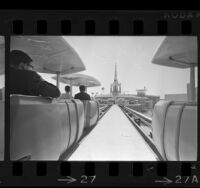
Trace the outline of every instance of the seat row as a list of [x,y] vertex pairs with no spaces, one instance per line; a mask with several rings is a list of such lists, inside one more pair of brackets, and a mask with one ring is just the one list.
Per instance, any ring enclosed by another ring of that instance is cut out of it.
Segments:
[[83,103],[79,100],[53,101],[50,99],[42,97],[38,97],[18,95],[11,95],[10,98],[10,156],[11,160],[63,160],[63,153],[68,152],[70,148],[74,147],[75,145],[79,143],[81,137],[88,127],[93,127],[97,123],[99,116],[99,111],[97,102],[93,101],[86,101]]
[[197,104],[195,103],[177,102],[161,100],[155,105],[154,109],[152,121],[152,130],[153,138],[155,145],[162,156],[164,160],[171,161],[193,161],[197,160],[197,120]]

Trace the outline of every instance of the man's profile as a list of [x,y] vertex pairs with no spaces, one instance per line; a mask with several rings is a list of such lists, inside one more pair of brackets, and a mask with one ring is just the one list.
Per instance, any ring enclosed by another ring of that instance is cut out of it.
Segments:
[[79,88],[80,92],[76,94],[74,98],[76,99],[85,100],[91,100],[90,95],[85,92],[86,89],[85,86],[81,85]]
[[10,52],[10,81],[9,79],[10,94],[20,94],[24,95],[41,96],[47,97],[56,98],[60,96],[60,92],[58,88],[52,84],[42,79],[42,77],[34,71],[33,70],[33,65],[31,65],[32,59],[25,52],[18,50],[14,50]]

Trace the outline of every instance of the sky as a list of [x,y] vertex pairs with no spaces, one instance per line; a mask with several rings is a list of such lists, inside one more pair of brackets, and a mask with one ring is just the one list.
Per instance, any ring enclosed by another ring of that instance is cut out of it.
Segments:
[[[114,74],[115,64],[117,64],[118,80],[121,83],[122,93],[131,94],[136,94],[136,89],[141,89],[145,86],[147,90],[146,94],[151,95],[158,95],[163,99],[165,94],[186,93],[187,89],[186,85],[189,81],[190,77],[189,69],[185,69],[171,68],[169,67],[156,65],[151,62],[154,55],[165,37],[161,36],[142,37],[130,36],[80,36],[66,36],[64,38],[73,48],[78,54],[82,60],[87,70],[79,72],[79,73],[93,76],[101,82],[101,86],[86,89],[89,94],[98,92],[99,93],[109,94],[110,90],[110,85],[114,80]],[[43,78],[56,85],[56,80],[50,78],[55,75],[39,73]],[[4,87],[4,75],[0,77],[0,88]],[[60,90],[63,94],[65,85],[65,84],[60,83]],[[73,95],[79,91],[78,87],[73,87]],[[197,79],[197,68],[196,70],[196,81]],[[105,91],[102,91],[102,87],[104,87]]]
[[[115,64],[117,64],[118,80],[122,88],[122,93],[131,94],[137,94],[136,89],[147,88],[146,94],[153,95],[158,95],[163,99],[165,94],[186,93],[187,91],[186,83],[189,83],[190,75],[189,69],[180,69],[163,66],[155,65],[151,61],[161,43],[165,37],[150,37],[112,36],[100,36],[96,37],[88,36],[66,36],[65,39],[75,50],[78,54],[86,67],[85,71],[79,73],[93,76],[101,82],[101,86],[99,87],[88,88],[87,92],[91,94],[92,92],[102,94],[109,94],[110,90],[110,85],[114,79],[114,74]],[[78,93],[78,88],[73,86],[73,94]],[[60,87],[61,92],[64,92],[65,84],[61,84]],[[52,79],[51,83],[56,83],[56,81]],[[49,79],[49,74],[44,76]],[[105,91],[102,91],[102,87],[104,87]]]

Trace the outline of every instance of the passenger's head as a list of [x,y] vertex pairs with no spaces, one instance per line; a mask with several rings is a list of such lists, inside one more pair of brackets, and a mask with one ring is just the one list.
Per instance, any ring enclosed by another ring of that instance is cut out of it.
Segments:
[[32,60],[25,52],[18,50],[14,50],[10,52],[10,67],[12,67],[23,70],[32,70],[33,68],[33,66],[31,64]]
[[86,89],[84,85],[80,85],[80,86],[79,88],[80,92],[85,92],[85,88]]
[[68,93],[70,92],[70,86],[65,86],[65,90],[67,94]]

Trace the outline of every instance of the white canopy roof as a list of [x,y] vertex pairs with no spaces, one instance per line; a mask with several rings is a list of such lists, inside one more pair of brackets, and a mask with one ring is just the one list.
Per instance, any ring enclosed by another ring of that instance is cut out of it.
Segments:
[[197,46],[197,37],[193,36],[169,36],[164,39],[164,40],[158,49],[156,53],[153,58],[152,63],[156,64],[161,65],[179,68],[188,68],[190,67],[192,63],[197,64],[198,57],[197,55],[198,51]]
[[27,53],[33,60],[34,70],[43,73],[62,74],[79,72],[85,70],[85,67],[81,59],[74,49],[67,43],[63,37],[59,36],[12,36],[11,39],[11,50],[18,49],[16,50],[21,50]]
[[[67,84],[70,84],[74,86],[78,86],[83,85],[87,87],[93,87],[100,86],[101,84],[97,79],[91,76],[82,74],[68,74],[64,75],[61,75],[60,78],[60,82]],[[51,78],[56,79],[55,75],[54,77]]]

